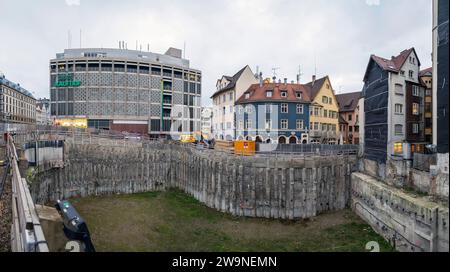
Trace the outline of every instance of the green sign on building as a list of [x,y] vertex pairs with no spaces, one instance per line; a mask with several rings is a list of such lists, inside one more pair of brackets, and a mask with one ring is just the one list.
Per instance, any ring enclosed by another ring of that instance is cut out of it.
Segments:
[[57,80],[55,83],[55,87],[77,87],[81,85],[81,81],[79,80],[74,80],[73,78],[73,74],[69,74],[60,74],[57,76]]

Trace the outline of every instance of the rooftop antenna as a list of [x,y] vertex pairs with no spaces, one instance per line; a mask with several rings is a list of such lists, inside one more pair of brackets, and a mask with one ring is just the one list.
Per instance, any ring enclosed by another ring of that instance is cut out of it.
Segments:
[[147,47],[147,51],[149,52],[150,51],[149,44],[148,42]]
[[303,74],[301,69],[301,65],[299,65],[298,69],[297,80],[297,84],[300,84],[301,78],[301,77]]
[[279,67],[276,67],[272,68],[273,73],[273,77],[276,77],[277,73],[276,75],[276,71],[280,69]]
[[314,75],[317,76],[317,66],[316,53],[314,53]]

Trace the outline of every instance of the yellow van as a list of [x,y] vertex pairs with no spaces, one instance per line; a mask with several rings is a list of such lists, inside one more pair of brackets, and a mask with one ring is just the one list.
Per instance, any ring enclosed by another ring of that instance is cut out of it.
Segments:
[[192,135],[191,134],[187,134],[185,135],[181,135],[180,137],[180,141],[184,143],[194,143],[196,142],[196,138]]

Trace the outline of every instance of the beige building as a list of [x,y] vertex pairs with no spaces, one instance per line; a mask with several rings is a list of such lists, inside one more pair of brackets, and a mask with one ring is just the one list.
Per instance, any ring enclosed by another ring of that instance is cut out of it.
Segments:
[[14,83],[9,80],[2,74],[0,74],[0,122],[11,123],[33,124],[36,123],[36,100],[31,93],[23,88],[18,84]]
[[335,144],[338,142],[339,130],[339,108],[331,82],[328,76],[318,79],[313,75],[312,81],[304,86],[309,89],[311,100],[310,110],[309,141],[310,143],[325,144]]
[[216,140],[226,140],[230,141],[235,139],[235,130],[236,126],[235,121],[235,101],[253,84],[258,83],[258,80],[248,65],[239,71],[233,76],[222,76],[222,78],[218,79],[216,85],[216,91],[211,98],[213,101],[213,134]]

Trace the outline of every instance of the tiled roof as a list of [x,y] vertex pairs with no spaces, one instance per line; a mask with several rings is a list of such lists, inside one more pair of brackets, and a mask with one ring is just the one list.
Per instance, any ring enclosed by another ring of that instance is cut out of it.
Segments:
[[362,92],[354,92],[350,93],[347,93],[335,95],[339,106],[339,111],[341,112],[345,112],[354,111],[356,108],[358,104],[359,99],[361,96]]
[[[305,85],[297,84],[270,83],[269,83],[267,83],[260,86],[260,84],[255,84],[251,85],[247,91],[237,100],[236,104],[255,102],[265,102],[269,101],[278,102],[299,102],[310,103],[311,101],[310,94],[307,88],[305,88]],[[302,99],[297,98],[296,94],[299,90],[302,94]],[[282,90],[287,92],[287,97],[282,97],[281,94]],[[272,97],[267,97],[266,92],[268,91],[272,91]],[[245,98],[246,94],[250,94],[249,98]]]
[[432,75],[432,67],[429,67],[429,68],[422,70],[419,72],[419,76],[423,76],[428,73],[431,73]]
[[329,76],[325,76],[325,77],[318,79],[317,79],[314,81],[305,84],[305,86],[308,90],[310,94],[311,100],[314,100],[317,95],[328,77]]
[[222,89],[219,90],[214,93],[211,97],[211,98],[223,92],[231,89],[235,87],[237,82],[244,71],[248,66],[247,64],[245,67],[244,67],[240,70],[233,76],[231,77],[227,76],[223,76],[229,81],[230,81],[228,85]]
[[[371,55],[371,60],[375,61],[381,68],[387,71],[398,73],[410,54],[415,51],[414,47],[409,49],[404,50],[397,56],[392,56],[390,60],[375,55]],[[417,60],[420,67],[420,62],[418,58]],[[366,71],[365,79],[367,74],[367,70]],[[367,69],[369,68],[369,66],[368,65]],[[417,57],[417,52],[416,55]]]

